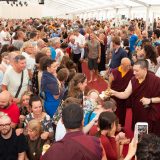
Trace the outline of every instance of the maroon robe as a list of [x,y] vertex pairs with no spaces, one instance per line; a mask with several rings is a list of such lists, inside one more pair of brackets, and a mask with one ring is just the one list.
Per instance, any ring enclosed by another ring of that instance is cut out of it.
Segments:
[[140,101],[143,97],[150,98],[156,97],[160,97],[160,78],[156,76],[155,75],[155,74],[149,71],[148,72],[144,81],[140,84],[136,78],[134,76],[131,81],[132,87],[132,96],[131,94],[132,100],[132,110],[133,114],[132,123],[134,128],[135,123],[138,122],[147,122],[149,125],[149,132],[154,133],[160,136],[160,103],[158,103],[150,104],[148,108],[144,108],[144,105]]
[[77,132],[71,132],[67,133],[63,139],[53,144],[50,148],[44,155],[42,158],[42,160],[101,160],[102,158],[102,148],[101,148],[99,139],[97,137],[89,136],[84,134],[80,131],[75,131]]
[[[119,92],[123,92],[127,87],[129,82],[133,76],[133,70],[129,70],[123,78],[121,74],[121,73],[118,69],[118,68],[112,70],[112,73],[114,77],[114,79],[111,85],[111,89],[115,90]],[[117,104],[117,107],[116,114],[119,119],[119,123],[123,126],[125,125],[126,109],[127,107],[131,107],[131,102],[129,98],[124,100],[123,99],[119,99],[115,97],[113,97],[115,100]]]

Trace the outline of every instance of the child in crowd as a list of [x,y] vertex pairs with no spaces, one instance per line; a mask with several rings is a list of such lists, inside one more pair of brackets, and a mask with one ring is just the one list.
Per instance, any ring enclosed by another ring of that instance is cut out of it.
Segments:
[[97,108],[98,105],[100,100],[99,96],[99,92],[97,90],[93,89],[89,91],[87,95],[84,99],[83,106],[84,114],[88,113],[86,112],[91,112],[92,111],[96,108]]

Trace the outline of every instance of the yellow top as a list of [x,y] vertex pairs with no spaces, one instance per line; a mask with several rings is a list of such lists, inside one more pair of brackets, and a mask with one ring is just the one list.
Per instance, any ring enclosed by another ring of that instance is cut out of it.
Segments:
[[120,71],[121,73],[122,79],[126,74],[128,72],[124,72],[122,69],[120,65],[118,68],[119,73]]

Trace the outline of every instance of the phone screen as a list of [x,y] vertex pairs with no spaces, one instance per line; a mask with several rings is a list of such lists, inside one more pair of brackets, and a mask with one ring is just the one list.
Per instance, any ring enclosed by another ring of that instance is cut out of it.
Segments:
[[138,141],[140,141],[144,134],[148,134],[148,125],[139,125],[137,126],[138,132]]

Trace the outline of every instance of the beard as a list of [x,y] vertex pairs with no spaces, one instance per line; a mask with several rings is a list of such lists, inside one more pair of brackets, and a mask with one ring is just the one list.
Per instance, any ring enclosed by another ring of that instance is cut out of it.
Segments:
[[7,135],[11,132],[12,128],[11,127],[8,129],[2,129],[1,131],[1,135],[2,135],[6,136]]
[[9,105],[9,101],[8,104],[5,105],[1,107],[0,105],[0,108],[4,109],[8,108],[10,104]]

